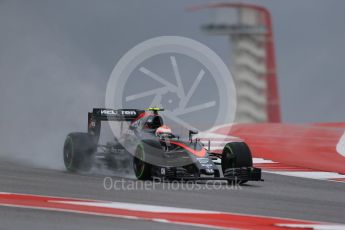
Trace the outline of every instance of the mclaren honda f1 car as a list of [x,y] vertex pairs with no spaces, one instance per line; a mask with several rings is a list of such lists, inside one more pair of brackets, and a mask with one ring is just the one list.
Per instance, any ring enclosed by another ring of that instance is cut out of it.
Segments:
[[[140,180],[148,180],[154,178],[163,178],[169,180],[225,180],[231,182],[244,183],[248,181],[261,181],[261,169],[253,167],[252,156],[249,148],[244,141],[230,142],[224,145],[221,152],[214,152],[210,149],[211,144],[209,140],[207,144],[192,136],[198,132],[189,130],[189,138],[183,139],[172,133],[170,128],[164,124],[163,117],[158,113],[164,109],[156,108],[151,108],[146,110],[130,109],[110,109],[94,108],[92,112],[88,113],[88,131],[84,133],[82,132],[76,132],[68,134],[64,144],[63,153],[64,164],[67,170],[73,172],[89,170],[92,166],[96,158],[101,159],[110,167],[120,164],[124,155],[129,156],[132,162],[135,176]],[[114,141],[105,145],[99,144],[99,141],[102,121],[120,122],[120,126],[116,133]]]

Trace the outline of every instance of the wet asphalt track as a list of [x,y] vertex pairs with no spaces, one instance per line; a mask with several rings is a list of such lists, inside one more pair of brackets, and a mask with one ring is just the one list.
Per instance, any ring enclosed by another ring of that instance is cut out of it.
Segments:
[[[169,189],[167,184],[161,185],[156,185],[155,190],[147,191],[142,189],[130,191],[126,190],[104,190],[103,182],[105,175],[100,174],[94,175],[86,175],[70,174],[63,171],[36,168],[0,159],[0,192],[24,193],[104,200],[159,205],[198,209],[234,212],[240,213],[292,218],[339,223],[345,223],[345,183],[330,182],[282,176],[270,174],[264,174],[265,182],[253,182],[236,190],[220,189],[206,189],[204,184],[195,189],[190,191],[184,190]],[[51,211],[34,210],[0,206],[0,216],[1,224],[0,229],[144,229],[181,229],[179,225],[168,224],[137,220],[130,220]],[[136,181],[131,179],[124,179],[125,186]],[[121,177],[112,176],[112,180],[121,180]],[[188,227],[188,229],[198,229],[195,227]]]

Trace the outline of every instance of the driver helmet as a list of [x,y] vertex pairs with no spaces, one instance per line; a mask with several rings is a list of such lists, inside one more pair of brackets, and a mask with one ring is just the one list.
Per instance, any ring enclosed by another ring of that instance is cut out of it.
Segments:
[[158,136],[159,136],[163,134],[172,134],[171,128],[170,127],[166,125],[164,125],[160,126],[159,129],[158,127],[155,133],[157,137]]

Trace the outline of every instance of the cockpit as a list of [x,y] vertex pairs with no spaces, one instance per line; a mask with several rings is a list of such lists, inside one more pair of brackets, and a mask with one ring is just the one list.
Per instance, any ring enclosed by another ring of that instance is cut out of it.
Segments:
[[155,130],[164,124],[162,117],[158,115],[149,115],[145,123],[143,128],[146,129],[151,129]]
[[151,131],[155,132],[157,128],[158,128],[164,124],[163,119],[160,115],[154,114],[143,114],[143,116],[137,120],[133,122],[130,126],[132,128],[137,129],[137,128],[149,131]]

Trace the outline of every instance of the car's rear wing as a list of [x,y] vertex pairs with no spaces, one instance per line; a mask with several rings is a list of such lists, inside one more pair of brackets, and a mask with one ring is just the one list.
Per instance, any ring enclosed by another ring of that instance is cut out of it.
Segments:
[[145,112],[145,110],[131,109],[116,109],[118,110],[113,109],[99,108],[94,108],[92,112],[90,113],[89,114],[89,120],[98,121],[132,121],[136,119],[139,115]]
[[121,122],[121,131],[122,129],[123,122],[129,121],[130,122],[135,120],[140,114],[145,113],[145,110],[131,109],[120,109],[114,110],[116,109],[98,108],[94,108],[93,111],[88,113],[88,133],[92,135],[95,139],[95,141],[97,144],[99,139],[101,128],[101,122],[104,121],[117,121]]

